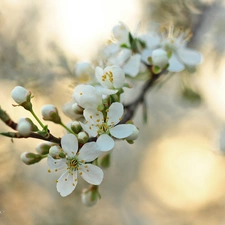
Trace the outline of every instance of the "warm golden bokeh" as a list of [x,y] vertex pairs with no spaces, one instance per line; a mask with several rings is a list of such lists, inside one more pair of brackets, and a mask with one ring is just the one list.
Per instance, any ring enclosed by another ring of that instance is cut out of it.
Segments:
[[[140,33],[144,27],[169,24],[173,21],[175,25],[193,29],[193,38],[189,45],[202,52],[205,60],[194,75],[179,74],[172,77],[161,87],[154,88],[147,96],[148,110],[148,124],[142,124],[142,111],[139,109],[134,119],[140,130],[140,138],[132,145],[119,141],[112,155],[112,166],[105,171],[105,178],[100,187],[102,198],[94,208],[86,208],[81,204],[80,193],[87,184],[80,180],[76,191],[66,198],[62,198],[56,191],[55,182],[59,174],[49,173],[46,161],[30,166],[24,165],[20,160],[20,154],[25,151],[35,151],[35,146],[41,141],[29,139],[12,141],[0,135],[0,225],[40,225],[44,224],[53,225],[81,224],[106,225],[185,225],[222,225],[225,220],[224,208],[225,196],[225,169],[224,146],[219,145],[224,138],[221,134],[225,117],[224,111],[225,107],[224,92],[225,88],[224,75],[224,51],[225,41],[224,16],[225,9],[214,1],[152,0],[127,0],[123,1],[59,0],[38,1],[20,0],[1,0],[0,5],[0,96],[1,106],[15,121],[30,114],[20,107],[12,107],[11,90],[17,85],[22,85],[33,92],[34,109],[39,117],[42,104],[56,104],[65,123],[70,120],[61,114],[61,106],[70,100],[76,82],[74,76],[74,66],[77,61],[94,59],[100,46],[106,44],[113,26],[119,21],[124,21],[132,32],[141,19]],[[201,104],[186,101],[181,95],[181,81],[185,75],[188,77],[189,81],[200,94],[203,100]],[[48,122],[50,129],[55,136],[62,136],[65,132],[58,126]],[[140,88],[136,87],[129,96],[131,100]],[[8,131],[8,127],[1,123],[0,131]]]

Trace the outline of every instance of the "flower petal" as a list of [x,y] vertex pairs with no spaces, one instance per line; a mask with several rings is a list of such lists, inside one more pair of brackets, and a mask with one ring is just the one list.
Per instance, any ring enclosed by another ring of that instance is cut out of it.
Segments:
[[110,66],[105,68],[105,72],[107,72],[111,71],[113,75],[113,87],[115,88],[119,88],[123,87],[125,80],[125,76],[124,72],[120,67],[116,66]]
[[96,142],[89,142],[85,144],[84,144],[80,150],[78,158],[85,161],[85,162],[89,162],[95,160],[101,153],[101,151],[100,151],[98,146]]
[[113,125],[113,126],[117,124],[121,119],[124,112],[123,106],[122,103],[117,102],[113,102],[115,103],[112,103],[107,114],[108,119],[107,124],[109,125]]
[[184,69],[184,65],[180,62],[175,54],[174,52],[169,60],[169,65],[168,70],[171,72],[179,72],[183,70]]
[[84,180],[91,184],[95,185],[99,185],[102,181],[104,176],[102,169],[97,166],[90,164],[82,164],[79,169],[81,173],[80,174]]
[[201,63],[202,59],[202,55],[198,52],[194,50],[186,48],[180,48],[177,52],[177,53],[179,57],[182,61],[182,62],[188,66],[195,66]]
[[130,124],[121,124],[119,125],[118,125],[110,129],[110,134],[115,137],[121,139],[121,138],[125,138],[132,134],[132,133],[134,129],[134,125]]
[[77,171],[73,171],[75,172],[72,174],[70,174],[67,170],[66,172],[62,174],[60,178],[58,179],[56,187],[58,192],[59,192],[62,197],[64,197],[72,193],[72,192],[75,188],[77,184]]
[[96,142],[97,143],[100,150],[101,151],[108,151],[114,148],[115,143],[113,139],[108,135],[106,134],[101,134],[103,135],[99,136]]
[[97,135],[98,128],[94,126],[91,126],[91,127],[87,124],[83,124],[81,121],[80,124],[85,132],[87,132],[90,137],[96,137]]
[[67,134],[63,136],[61,140],[61,143],[63,151],[70,157],[72,157],[76,155],[78,148],[78,142],[76,137],[72,134]]
[[138,73],[140,69],[140,64],[141,56],[140,54],[136,54],[132,56],[131,56],[129,60],[127,62],[123,68],[125,73],[131,76],[131,77],[135,77]]
[[59,159],[55,159],[51,157],[53,156],[48,155],[47,160],[47,162],[50,168],[53,169],[57,169],[59,170],[65,168],[67,166],[66,163],[66,159],[61,159],[63,158]]

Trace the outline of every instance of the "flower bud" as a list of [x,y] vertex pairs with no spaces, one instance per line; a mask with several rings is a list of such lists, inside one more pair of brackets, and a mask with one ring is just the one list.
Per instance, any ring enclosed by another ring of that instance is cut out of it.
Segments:
[[16,86],[13,90],[12,89],[11,96],[15,102],[19,105],[24,107],[26,110],[30,110],[32,109],[32,105],[30,101],[31,97],[31,92],[20,86]]
[[81,107],[76,103],[75,102],[72,106],[72,109],[74,113],[79,114],[83,114],[83,108]]
[[17,131],[22,135],[25,137],[29,136],[30,132],[31,134],[32,129],[32,125],[29,121],[24,118],[21,118],[18,122],[17,127]]
[[88,79],[89,76],[93,74],[94,74],[94,70],[89,62],[79,62],[75,65],[74,69],[75,75],[80,78],[84,79]]
[[58,111],[56,107],[54,105],[50,105],[50,104],[48,105],[44,105],[41,110],[42,115],[44,120],[52,121],[53,122],[59,124],[61,123],[61,119],[59,115],[58,116]]
[[58,146],[54,145],[56,146],[52,146],[49,150],[49,155],[53,157],[52,158],[56,159],[59,158],[60,158],[60,154],[62,151],[62,149]]
[[86,132],[82,131],[83,132],[79,132],[77,136],[78,140],[78,142],[83,144],[87,142],[89,138],[88,134]]
[[81,195],[81,199],[83,204],[88,207],[94,206],[97,202],[100,197],[99,192],[98,194],[98,190],[95,185],[94,187],[93,185],[93,188],[84,189]]
[[25,152],[21,154],[21,159],[26,165],[30,165],[38,162],[42,159],[42,156],[38,154],[36,154],[29,152]]
[[50,143],[41,143],[37,145],[35,149],[36,150],[38,154],[43,155],[45,155],[49,153],[49,149],[54,145],[56,144]]
[[127,137],[126,136],[126,140],[131,141],[136,140],[138,138],[139,134],[139,129],[135,126],[133,124],[133,129],[132,134]]
[[165,67],[168,63],[168,59],[169,61],[167,54],[167,52],[165,50],[161,49],[157,49],[153,51],[152,54],[152,64],[155,66],[157,66],[162,69],[165,68]]
[[79,122],[78,121],[74,121],[70,124],[70,128],[73,129],[71,130],[77,134],[82,130],[82,128]]

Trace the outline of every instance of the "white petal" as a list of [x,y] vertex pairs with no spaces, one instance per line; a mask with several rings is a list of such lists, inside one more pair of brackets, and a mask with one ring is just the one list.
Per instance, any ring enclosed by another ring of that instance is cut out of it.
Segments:
[[73,97],[79,105],[80,102],[80,98],[83,93],[83,90],[85,86],[84,84],[79,84],[81,85],[77,85],[74,89]]
[[179,72],[183,70],[184,69],[184,65],[178,60],[177,55],[176,57],[174,52],[169,60],[169,65],[168,70],[171,72]]
[[102,80],[103,70],[101,67],[96,67],[95,70],[95,74],[96,78],[100,84],[102,84]]
[[48,154],[47,161],[47,162],[50,168],[53,169],[57,169],[59,170],[65,168],[67,166],[66,163],[66,159],[55,159],[53,158],[49,155]]
[[70,157],[72,157],[76,155],[78,148],[78,142],[76,137],[72,134],[67,134],[63,136],[61,140],[61,143],[63,151]]
[[110,134],[115,137],[119,139],[121,139],[127,137],[132,134],[134,128],[132,127],[135,125],[129,124],[121,124],[119,125],[118,125],[110,129]]
[[90,137],[96,137],[97,135],[98,128],[94,126],[91,127],[87,124],[83,124],[81,121],[80,123],[84,131],[87,132]]
[[101,134],[103,135],[99,136],[96,142],[97,143],[100,150],[101,151],[108,151],[114,148],[115,143],[113,139],[108,135],[106,134]]
[[152,54],[153,50],[148,49],[144,49],[142,52],[141,57],[142,60],[149,65],[150,65],[149,60],[148,62],[148,58],[152,56]]
[[117,124],[121,119],[124,112],[123,106],[122,103],[116,102],[114,103],[112,103],[107,114],[108,119],[109,118],[107,122],[108,125],[113,125],[113,126]]
[[56,186],[57,190],[60,194],[63,198],[64,197],[72,193],[72,192],[75,188],[77,184],[77,171],[74,171],[73,175],[72,175],[66,171],[66,172],[62,174],[60,178],[59,178]]
[[96,142],[89,142],[85,144],[84,144],[81,149],[79,153],[79,159],[84,160],[86,162],[90,162],[96,159],[101,153],[101,151],[100,151],[98,146]]
[[109,66],[111,67],[106,67],[105,70],[106,72],[111,71],[113,75],[113,87],[115,88],[119,88],[123,87],[125,80],[125,76],[124,72],[120,67],[116,66]]
[[80,123],[84,131],[87,132],[90,137],[96,137],[97,135],[98,128],[95,126],[91,126],[91,127],[87,124],[83,124],[81,121]]
[[79,169],[79,171],[83,173],[82,174],[80,173],[80,174],[84,180],[91,184],[95,185],[99,185],[102,182],[104,174],[103,173],[102,169],[97,166],[90,164],[82,164]]
[[103,122],[104,121],[103,119],[103,115],[101,111],[100,113],[97,109],[93,108],[88,108],[84,110],[83,114],[86,120],[87,122],[88,120],[88,124],[92,124],[96,125]]
[[182,61],[185,64],[189,66],[195,66],[201,63],[202,59],[202,55],[198,52],[197,51],[186,48],[180,48],[177,52],[177,53],[179,57]]
[[97,90],[96,88],[90,85],[86,85],[83,91],[83,95],[80,98],[80,105],[84,108],[92,107],[97,108],[97,106],[101,104],[102,103],[102,99],[101,95]]
[[140,54],[136,54],[132,56],[131,56],[129,60],[127,62],[123,68],[125,73],[133,77],[135,77],[138,73],[140,68],[140,64],[141,56]]

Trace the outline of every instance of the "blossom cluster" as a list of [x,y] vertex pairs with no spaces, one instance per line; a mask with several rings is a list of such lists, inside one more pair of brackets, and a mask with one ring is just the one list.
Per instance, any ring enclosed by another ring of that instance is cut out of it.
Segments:
[[[61,196],[66,196],[72,193],[77,185],[78,179],[78,175],[91,185],[82,194],[82,200],[84,204],[90,206],[95,204],[99,198],[98,186],[100,185],[104,178],[103,168],[109,165],[109,157],[110,153],[114,148],[117,140],[124,140],[131,145],[138,138],[139,130],[131,120],[138,105],[142,103],[147,89],[164,73],[173,72],[179,72],[185,69],[194,68],[201,62],[202,58],[200,53],[186,47],[186,43],[189,36],[188,32],[174,32],[172,26],[167,34],[153,31],[143,35],[137,35],[138,31],[132,34],[124,23],[120,23],[112,29],[113,37],[111,43],[102,50],[97,65],[85,62],[80,62],[75,65],[75,74],[78,81],[88,77],[86,84],[80,83],[74,87],[71,101],[65,104],[62,109],[65,115],[70,118],[70,122],[66,126],[62,121],[57,108],[53,105],[44,105],[41,110],[42,118],[45,121],[51,121],[62,126],[66,130],[66,134],[59,138],[54,137],[48,128],[36,115],[33,109],[31,100],[33,97],[31,92],[20,86],[16,86],[12,91],[11,96],[17,104],[16,106],[22,106],[31,113],[36,122],[34,122],[29,118],[21,118],[17,123],[13,123],[6,113],[0,110],[0,117],[7,125],[12,124],[17,126],[10,126],[18,132],[0,133],[13,138],[29,137],[38,138],[47,141],[36,146],[36,153],[30,152],[24,152],[21,156],[22,161],[28,165],[36,163],[46,158],[49,168],[49,172],[53,171],[57,172],[62,171],[61,175],[57,181],[56,187]],[[125,106],[121,96],[132,86],[128,83],[130,78],[134,79],[144,75],[147,85],[133,102]]]

